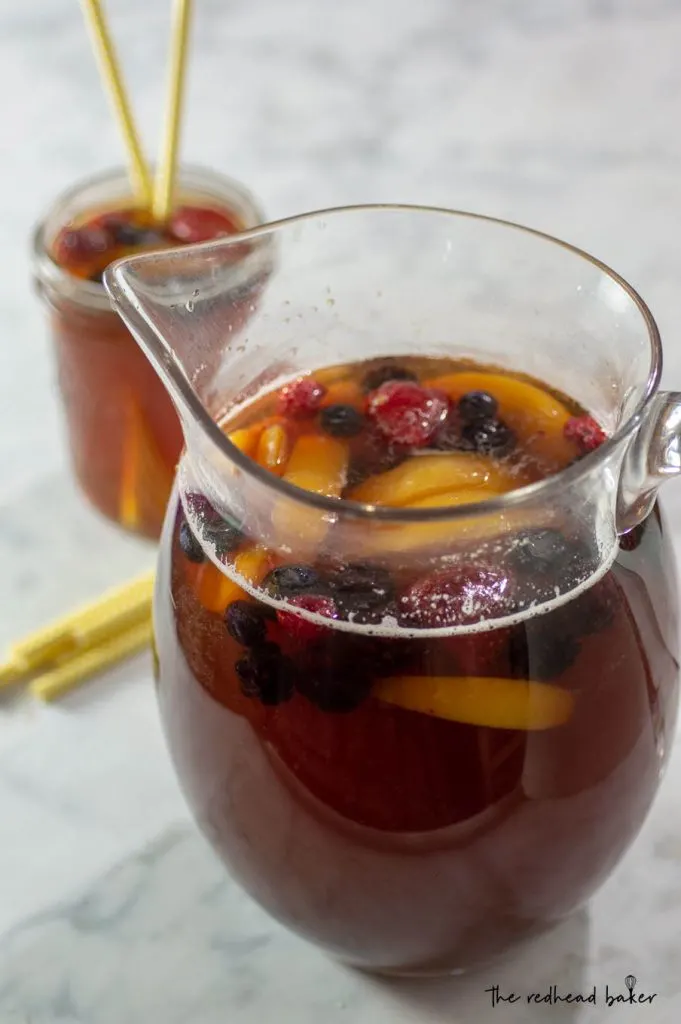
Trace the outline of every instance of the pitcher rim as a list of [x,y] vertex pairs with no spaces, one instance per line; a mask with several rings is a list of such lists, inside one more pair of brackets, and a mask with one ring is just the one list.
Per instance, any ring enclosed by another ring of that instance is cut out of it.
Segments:
[[[548,477],[498,496],[459,506],[441,506],[424,509],[411,509],[376,505],[320,495],[303,489],[276,476],[245,454],[230,441],[227,435],[209,415],[185,374],[165,367],[188,410],[216,447],[237,467],[269,488],[297,502],[321,511],[354,518],[405,524],[417,524],[466,519],[506,511],[551,495],[574,483],[607,459],[640,425],[650,402],[659,389],[663,359],[660,332],[650,309],[636,289],[607,264],[579,247],[541,230],[499,217],[467,211],[427,205],[392,203],[373,203],[331,207],[306,212],[257,225],[238,234],[181,248],[198,252],[219,250],[277,231],[292,224],[334,215],[383,211],[435,215],[483,222],[511,229],[556,245],[591,264],[608,277],[626,293],[639,311],[646,327],[650,349],[650,362],[643,392],[635,408],[614,433],[594,451]],[[148,252],[114,261],[104,272],[104,285],[116,304],[121,293],[127,305],[139,312],[139,305],[124,275],[128,265],[154,261],[158,254]],[[164,347],[165,341],[150,323],[157,341]]]

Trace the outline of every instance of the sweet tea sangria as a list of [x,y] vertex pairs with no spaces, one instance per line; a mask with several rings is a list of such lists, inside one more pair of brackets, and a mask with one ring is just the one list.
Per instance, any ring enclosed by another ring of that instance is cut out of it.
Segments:
[[202,242],[238,232],[259,222],[261,215],[250,194],[228,178],[197,170],[183,174],[181,200],[167,224],[156,224],[150,212],[135,205],[126,176],[121,173],[92,178],[59,197],[34,237],[34,272],[37,285],[48,306],[60,388],[64,404],[74,471],[82,490],[101,513],[132,532],[152,538],[159,537],[182,443],[182,430],[175,411],[162,385],[119,318],[114,314],[102,283],[103,270],[114,260],[137,253]]
[[[162,719],[178,777],[198,823],[237,881],[279,921],[349,964],[385,973],[440,973],[487,961],[582,905],[607,878],[644,823],[670,752],[677,713],[678,631],[675,575],[655,490],[676,463],[678,395],[659,393],[659,341],[651,315],[622,279],[576,250],[510,224],[439,211],[380,207],[319,213],[252,232],[244,265],[222,269],[229,242],[165,258],[139,257],[105,275],[126,322],[163,376],[180,412],[187,442],[164,527],[155,601],[155,660]],[[219,317],[252,281],[262,301],[247,328],[227,341]],[[169,308],[163,275],[196,297],[192,313]],[[207,379],[203,359],[211,347],[223,356],[223,368]]]

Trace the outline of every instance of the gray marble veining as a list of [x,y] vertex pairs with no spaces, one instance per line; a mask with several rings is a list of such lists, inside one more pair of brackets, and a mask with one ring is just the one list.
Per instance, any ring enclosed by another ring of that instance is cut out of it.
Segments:
[[[16,699],[0,707],[0,1021],[10,1024],[172,1024],[354,1022],[361,1024],[488,1021],[671,1024],[681,1012],[681,752],[677,749],[660,794],[638,841],[590,907],[498,968],[455,981],[385,983],[342,969],[278,927],[232,885],[187,821],[160,734],[146,658],[140,658],[53,708]],[[532,224],[591,250],[630,279],[650,303],[666,341],[666,385],[681,387],[678,215],[681,210],[681,5],[675,0],[420,0],[354,0],[334,5],[312,0],[203,0],[197,6],[183,148],[188,159],[216,167],[248,183],[273,217],[348,202],[401,201],[473,209]],[[39,6],[0,0],[0,86],[4,100],[0,189],[2,277],[0,299],[0,640],[5,643],[46,618],[149,565],[152,550],[115,534],[83,505],[68,478],[66,449],[42,311],[31,292],[28,241],[31,226],[57,192],[82,176],[120,162],[120,151],[75,3],[42,0]],[[169,9],[165,0],[121,0],[108,5],[144,136],[151,152],[159,136]],[[598,990],[599,1006],[491,1006],[488,986],[526,994],[554,984],[563,992]],[[656,999],[640,1009],[604,1005],[605,985],[622,992],[627,973]],[[677,550],[681,549],[681,485],[669,483],[665,496]]]

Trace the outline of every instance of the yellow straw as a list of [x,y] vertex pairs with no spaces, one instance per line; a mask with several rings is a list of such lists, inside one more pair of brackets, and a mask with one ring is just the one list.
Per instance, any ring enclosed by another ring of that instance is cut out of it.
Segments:
[[154,188],[152,209],[154,218],[158,223],[165,223],[169,217],[173,202],[180,131],[189,26],[191,11],[191,0],[174,0],[173,18],[171,32],[171,46],[165,131]]
[[147,620],[91,650],[85,652],[36,678],[30,685],[30,691],[33,696],[43,701],[50,701],[58,698],[71,691],[92,676],[101,672],[146,647],[150,642],[152,634],[152,626],[150,616]]
[[92,37],[104,85],[115,113],[128,155],[133,192],[140,204],[147,209],[151,206],[152,190],[150,175],[143,153],[124,86],[114,47],[99,0],[81,0],[86,21]]
[[0,690],[16,683],[56,661],[72,656],[74,659],[121,635],[124,630],[138,625],[141,620],[149,620],[154,580],[154,573],[149,573],[107,593],[96,602],[72,612],[53,623],[29,635],[11,647],[9,660],[0,667]]

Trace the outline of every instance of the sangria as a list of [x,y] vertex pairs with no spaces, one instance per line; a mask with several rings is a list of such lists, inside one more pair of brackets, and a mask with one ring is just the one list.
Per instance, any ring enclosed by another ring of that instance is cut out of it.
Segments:
[[[162,718],[177,774],[198,823],[237,881],[281,922],[349,964],[386,973],[439,973],[486,961],[581,906],[611,873],[645,821],[667,760],[677,715],[678,607],[670,546],[655,495],[660,480],[679,465],[678,395],[657,393],[660,347],[654,321],[637,295],[609,269],[564,244],[502,222],[441,211],[378,207],[323,212],[256,229],[239,239],[125,261],[104,275],[122,314],[168,386],[182,418],[186,442],[164,527],[155,598],[155,661]],[[260,296],[253,319],[227,338],[220,318],[251,289]],[[193,295],[191,314],[176,302]],[[239,262],[229,254],[247,241]]]
[[[237,877],[276,917],[354,963],[428,970],[489,955],[532,927],[556,919],[586,899],[629,845],[651,803],[675,718],[677,659],[658,629],[653,609],[665,601],[665,576],[648,580],[639,547],[660,566],[662,525],[657,508],[599,568],[599,552],[569,519],[521,524],[501,554],[495,552],[493,521],[474,539],[451,523],[393,526],[347,563],[328,556],[326,529],[319,530],[304,562],[259,545],[246,523],[224,518],[201,493],[187,488],[173,518],[171,571],[161,590],[161,703],[175,761],[199,821]],[[223,426],[231,440],[274,475],[319,494],[372,505],[416,509],[482,502],[560,472],[601,445],[606,433],[576,403],[527,378],[449,360],[402,358],[306,375],[255,401]],[[399,555],[416,548],[421,552],[418,566]],[[293,526],[287,511],[280,526],[285,536]],[[600,816],[608,817],[608,830],[593,829]]]
[[261,221],[261,214],[250,194],[229,179],[203,171],[188,171],[182,176],[183,199],[166,225],[155,224],[149,212],[133,206],[126,177],[121,173],[109,174],[89,180],[59,198],[35,234],[34,247],[35,276],[40,291],[47,302],[74,469],[82,490],[101,513],[130,530],[153,539],[159,535],[182,442],[182,431],[175,412],[161,384],[118,317],[112,311],[101,281],[104,269],[111,261],[135,253],[194,243],[236,233]]

